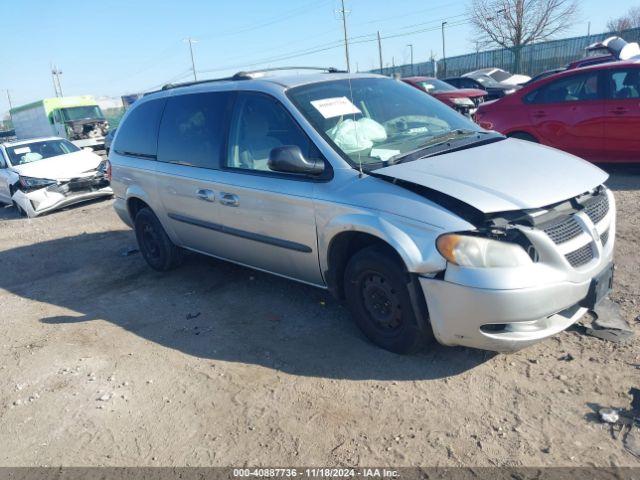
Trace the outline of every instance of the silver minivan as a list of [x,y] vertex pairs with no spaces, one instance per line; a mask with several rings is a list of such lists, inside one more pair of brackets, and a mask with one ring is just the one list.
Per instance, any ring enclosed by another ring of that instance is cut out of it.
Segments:
[[345,74],[330,70],[304,74],[242,73],[226,79],[170,86],[142,98],[129,110],[118,129],[109,157],[116,212],[134,230],[143,256],[156,271],[177,267],[187,249],[326,289],[345,302],[362,332],[377,345],[398,353],[412,352],[433,338],[445,345],[461,345],[497,351],[515,351],[568,328],[607,295],[612,285],[615,230],[614,195],[603,185],[608,174],[583,160],[557,150],[486,131],[433,98],[397,80],[369,74]]

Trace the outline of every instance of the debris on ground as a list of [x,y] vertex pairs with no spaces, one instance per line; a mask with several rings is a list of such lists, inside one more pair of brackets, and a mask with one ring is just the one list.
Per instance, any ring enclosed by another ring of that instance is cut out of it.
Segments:
[[640,458],[640,389],[636,388],[631,388],[628,393],[632,396],[631,407],[627,409],[601,408],[598,412],[602,422],[611,425],[611,434],[614,439],[622,438],[623,445],[626,451],[639,458]]
[[617,409],[608,408],[604,408],[599,410],[599,414],[602,421],[606,423],[615,424],[619,421],[619,415]]
[[139,253],[139,249],[135,247],[129,247],[127,248],[121,252],[121,256],[126,257],[128,257],[136,254]]
[[620,307],[615,303],[606,297],[594,310],[590,312],[595,318],[590,326],[586,327],[585,333],[590,336],[617,343],[622,343],[628,341],[633,337],[634,333],[629,324],[625,321],[620,312]]
[[98,398],[99,401],[101,401],[105,402],[110,400],[112,396],[112,394],[107,393]]
[[189,313],[186,315],[186,319],[189,320],[198,318],[201,314],[201,312],[194,313],[196,314]]
[[559,356],[559,360],[564,361],[572,361],[576,358],[570,353],[568,353],[564,355],[560,357]]

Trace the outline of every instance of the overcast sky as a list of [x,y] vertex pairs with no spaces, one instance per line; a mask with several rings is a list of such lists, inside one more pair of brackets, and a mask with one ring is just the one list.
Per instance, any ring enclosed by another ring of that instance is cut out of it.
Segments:
[[[196,67],[202,78],[222,76],[247,68],[283,65],[345,66],[344,49],[340,43],[342,35],[339,0],[215,0],[135,0],[103,0],[99,2],[67,0],[4,0],[12,6],[4,9],[0,22],[4,48],[0,52],[0,89],[9,89],[14,106],[54,95],[49,65],[53,61],[63,73],[62,84],[65,95],[89,94],[114,96],[151,89],[172,80],[187,80],[191,78],[188,44],[183,41],[189,35],[198,41],[194,45]],[[413,43],[415,62],[428,60],[432,50],[439,59],[442,53],[440,25],[445,19],[451,26],[446,30],[447,57],[466,53],[474,50],[472,33],[464,18],[468,1],[420,0],[347,0],[349,36],[355,38],[351,49],[352,69],[368,70],[378,65],[377,43],[371,40],[379,29],[383,37],[409,33],[383,40],[383,61],[390,64],[393,56],[396,64],[409,63],[409,43]],[[592,34],[602,32],[608,19],[622,14],[640,1],[618,0],[581,0],[581,16],[568,35],[585,35],[590,21]],[[0,114],[8,110],[6,91],[0,91]]]

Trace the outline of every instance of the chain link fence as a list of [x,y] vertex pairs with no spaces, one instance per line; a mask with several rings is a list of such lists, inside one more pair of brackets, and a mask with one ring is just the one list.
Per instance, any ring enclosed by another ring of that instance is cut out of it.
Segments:
[[[601,41],[613,35],[621,36],[628,42],[640,42],[640,27],[619,32],[611,32],[531,44],[523,47],[520,54],[520,67],[518,73],[533,76],[544,71],[565,66],[571,62],[585,57],[585,48],[592,43]],[[387,75],[399,74],[403,77],[413,75],[447,77],[456,77],[471,71],[483,68],[501,68],[508,71],[514,71],[514,53],[508,49],[496,49],[447,58],[446,63],[442,60],[417,63],[412,66],[407,64],[398,66],[372,70],[372,72]]]

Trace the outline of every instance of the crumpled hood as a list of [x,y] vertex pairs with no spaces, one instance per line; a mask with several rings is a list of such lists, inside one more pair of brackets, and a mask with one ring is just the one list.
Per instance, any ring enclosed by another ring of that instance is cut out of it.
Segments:
[[555,149],[516,139],[508,139],[459,151],[377,169],[372,173],[413,183],[446,194],[474,207],[486,214],[507,211],[539,208],[569,199],[592,189],[606,181],[608,174],[582,159]]
[[20,175],[29,177],[50,179],[57,180],[66,180],[84,176],[96,170],[102,160],[101,157],[91,152],[83,150],[71,153],[29,163],[22,165],[12,166],[13,170]]

